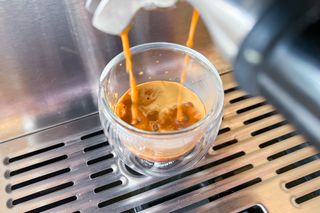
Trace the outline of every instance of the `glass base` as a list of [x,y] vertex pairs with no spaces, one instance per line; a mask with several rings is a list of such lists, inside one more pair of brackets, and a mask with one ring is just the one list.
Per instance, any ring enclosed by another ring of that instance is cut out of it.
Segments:
[[143,159],[137,156],[130,152],[128,154],[129,161],[132,162],[128,166],[132,169],[136,171],[145,175],[152,176],[168,176],[175,175],[184,171],[187,169],[191,169],[193,165],[197,163],[206,153],[206,149],[202,146],[206,143],[203,143],[204,138],[202,138],[196,146],[186,154],[175,160],[159,162],[152,161]]

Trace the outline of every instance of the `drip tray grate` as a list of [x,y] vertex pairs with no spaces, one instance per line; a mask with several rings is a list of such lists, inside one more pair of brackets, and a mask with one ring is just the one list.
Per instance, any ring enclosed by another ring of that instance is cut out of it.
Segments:
[[320,155],[313,147],[309,146],[303,137],[292,127],[263,99],[259,97],[249,98],[233,81],[230,73],[226,73],[222,75],[225,92],[225,105],[223,122],[215,143],[207,155],[195,168],[172,177],[157,179],[143,176],[122,164],[117,158],[101,129],[98,114],[93,115],[21,138],[0,144],[1,169],[2,177],[0,181],[1,191],[0,212],[113,212],[184,212],[188,211],[203,212],[276,212],[280,210],[284,212],[316,212],[320,207]]

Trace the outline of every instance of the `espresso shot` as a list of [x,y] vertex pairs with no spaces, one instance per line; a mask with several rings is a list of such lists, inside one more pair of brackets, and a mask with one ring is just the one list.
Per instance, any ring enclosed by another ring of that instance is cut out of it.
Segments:
[[[131,90],[128,90],[119,100],[115,108],[115,112],[121,119],[139,129],[147,131],[158,132],[167,132],[174,131],[188,127],[201,120],[205,115],[205,109],[203,104],[197,95],[189,89],[177,82],[161,81],[150,81],[137,86],[139,96],[138,107],[138,115],[137,120],[133,125],[132,120],[132,115],[131,110],[132,106],[131,95]],[[177,119],[177,99],[180,94],[182,97],[181,105],[183,118],[181,119]]]

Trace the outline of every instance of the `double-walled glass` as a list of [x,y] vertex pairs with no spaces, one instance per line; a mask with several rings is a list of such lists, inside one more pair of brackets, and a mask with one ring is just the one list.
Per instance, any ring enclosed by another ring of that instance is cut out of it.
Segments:
[[[206,112],[205,118],[187,128],[170,132],[151,132],[138,129],[121,120],[114,112],[114,108],[120,98],[129,88],[129,76],[125,68],[125,61],[123,53],[119,54],[112,60],[108,64],[103,71],[100,79],[99,98],[99,109],[101,122],[105,133],[119,158],[128,166],[142,174],[154,176],[163,176],[174,175],[192,167],[195,164],[206,154],[209,148],[213,143],[219,129],[222,117],[223,103],[223,92],[221,80],[217,71],[213,65],[202,55],[194,50],[181,45],[159,42],[161,43],[148,43],[131,48],[133,67],[138,84],[151,81],[170,81],[179,82],[181,73],[186,67],[186,79],[184,86],[194,92],[200,99],[204,105]],[[190,59],[189,63],[185,66],[184,62],[187,54]]]

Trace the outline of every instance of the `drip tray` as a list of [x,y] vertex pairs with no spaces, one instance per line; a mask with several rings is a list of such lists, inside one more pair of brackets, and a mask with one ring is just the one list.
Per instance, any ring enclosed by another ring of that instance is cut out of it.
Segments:
[[263,99],[259,97],[251,98],[238,88],[232,79],[230,72],[221,76],[224,82],[225,96],[224,118],[217,140],[205,158],[192,169],[172,177],[157,179],[144,176],[128,168],[118,160],[101,129],[98,114],[93,115],[30,135],[0,144],[1,170],[2,175],[0,180],[1,194],[0,212],[129,212],[265,212],[316,212],[320,207],[320,167],[319,154],[313,147],[309,146],[303,137],[291,126]]

